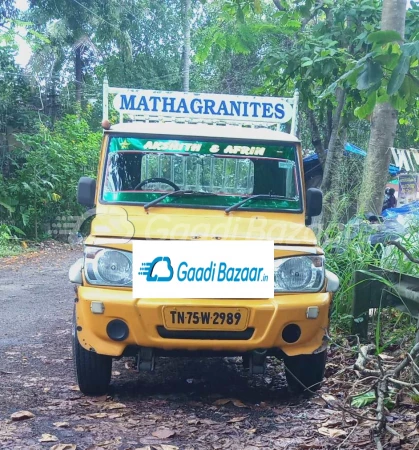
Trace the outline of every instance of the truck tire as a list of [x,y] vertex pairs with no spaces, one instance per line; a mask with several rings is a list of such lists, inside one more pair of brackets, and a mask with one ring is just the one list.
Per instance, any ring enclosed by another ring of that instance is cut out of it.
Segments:
[[112,357],[98,354],[97,353],[85,350],[80,344],[77,335],[75,316],[74,314],[73,319],[72,342],[74,367],[77,381],[81,392],[86,395],[93,396],[103,395],[106,394],[108,389],[111,378],[112,366]]
[[284,359],[285,373],[289,389],[293,392],[300,393],[314,391],[319,389],[324,378],[325,369],[327,357],[327,350],[315,354],[291,356],[285,356]]

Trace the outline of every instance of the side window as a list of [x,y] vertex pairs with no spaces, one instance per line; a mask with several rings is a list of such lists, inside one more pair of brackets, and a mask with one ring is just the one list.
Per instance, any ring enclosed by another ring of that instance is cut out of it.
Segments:
[[137,184],[141,181],[140,171],[142,155],[139,152],[125,153],[114,152],[109,154],[107,164],[105,176],[105,192],[114,192],[128,190],[133,190]]

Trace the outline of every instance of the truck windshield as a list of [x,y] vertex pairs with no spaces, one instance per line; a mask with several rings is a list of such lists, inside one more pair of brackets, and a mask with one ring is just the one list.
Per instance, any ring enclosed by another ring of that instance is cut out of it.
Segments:
[[301,210],[298,174],[298,161],[295,146],[288,143],[259,143],[224,140],[198,140],[132,137],[110,136],[102,186],[102,202],[124,204],[146,204],[169,192],[180,190],[191,191],[191,195],[168,195],[157,204],[160,206],[210,208],[227,208],[251,196],[256,196],[250,201],[243,203],[239,210]]

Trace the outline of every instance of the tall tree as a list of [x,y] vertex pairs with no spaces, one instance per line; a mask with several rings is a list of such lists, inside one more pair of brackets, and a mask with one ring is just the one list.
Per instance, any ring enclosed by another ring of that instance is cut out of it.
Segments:
[[[380,214],[384,195],[384,191],[388,174],[388,168],[391,158],[391,153],[390,149],[393,145],[397,126],[397,110],[388,102],[375,104],[372,117],[370,137],[366,162],[364,168],[359,205],[358,208],[360,212],[372,211]],[[406,0],[384,0],[383,5],[381,23],[381,30],[395,30],[403,39],[405,30],[406,8]]]
[[184,39],[183,48],[183,74],[182,78],[183,82],[183,92],[189,92],[190,68],[191,37],[191,0],[182,0],[183,14],[183,35]]

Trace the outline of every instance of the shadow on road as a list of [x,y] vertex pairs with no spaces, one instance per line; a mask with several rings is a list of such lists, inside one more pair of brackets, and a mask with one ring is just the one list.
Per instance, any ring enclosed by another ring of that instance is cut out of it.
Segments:
[[114,363],[114,372],[121,373],[112,379],[111,394],[121,400],[139,400],[146,397],[158,397],[175,401],[213,401],[217,398],[234,398],[246,403],[275,402],[288,402],[293,398],[288,392],[285,380],[282,374],[282,364],[274,358],[269,358],[265,375],[252,375],[241,365],[241,358],[157,358],[155,371],[151,373],[138,373],[133,369],[127,372],[127,359]]

